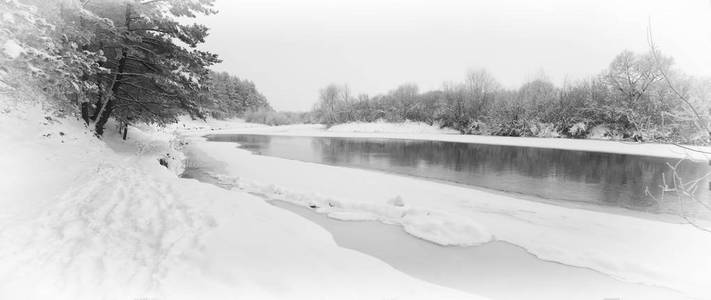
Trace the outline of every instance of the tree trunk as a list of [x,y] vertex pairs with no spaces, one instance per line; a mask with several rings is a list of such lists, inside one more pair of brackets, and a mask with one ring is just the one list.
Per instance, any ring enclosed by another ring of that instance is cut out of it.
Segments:
[[[98,137],[102,136],[104,131],[104,127],[110,117],[114,107],[114,96],[118,91],[122,77],[123,79],[123,73],[125,69],[128,49],[124,48],[122,50],[122,55],[117,69],[117,73],[112,82],[109,94],[104,98],[106,98],[98,117],[95,127],[95,132]],[[127,30],[130,30],[131,10],[131,5],[127,3],[125,17]]]
[[126,140],[127,136],[128,123],[124,123],[123,129],[123,133],[122,138],[124,140]]
[[82,103],[81,104],[81,117],[85,122],[88,127],[89,125],[90,120],[89,111],[89,107],[90,103],[88,102],[84,102]]
[[111,115],[113,108],[113,101],[112,96],[108,96],[104,105],[97,119],[95,126],[95,132],[98,137],[102,136],[104,131],[104,127],[108,120]]

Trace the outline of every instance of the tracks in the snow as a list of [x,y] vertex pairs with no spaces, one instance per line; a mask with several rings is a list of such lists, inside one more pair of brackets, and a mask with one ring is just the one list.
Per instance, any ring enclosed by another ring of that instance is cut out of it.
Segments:
[[0,281],[10,282],[21,277],[43,279],[51,281],[78,282],[99,286],[108,285],[137,287],[144,290],[157,288],[168,267],[179,263],[182,258],[200,250],[200,236],[215,224],[208,216],[186,204],[170,185],[180,184],[172,180],[158,178],[138,168],[103,163],[95,169],[82,174],[66,190],[47,206],[42,208],[42,214],[35,219],[17,224],[9,224],[0,235],[0,259],[11,263],[0,264]]

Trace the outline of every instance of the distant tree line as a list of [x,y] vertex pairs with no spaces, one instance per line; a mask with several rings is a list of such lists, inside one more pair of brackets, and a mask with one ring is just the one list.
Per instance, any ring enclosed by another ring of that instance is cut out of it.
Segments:
[[255,84],[248,80],[242,80],[237,77],[224,72],[210,72],[207,81],[207,88],[202,92],[200,104],[204,112],[214,118],[220,119],[241,116],[248,112],[259,111],[269,112],[273,110],[267,100],[256,88]]
[[312,118],[312,114],[309,112],[300,112],[278,111],[267,109],[259,109],[255,110],[250,110],[245,113],[242,116],[246,122],[264,124],[272,126],[309,123],[317,123],[317,121]]
[[176,121],[177,116],[187,114],[197,118],[207,115],[223,117],[242,113],[249,109],[269,107],[264,96],[258,93],[253,83],[222,73],[209,72],[208,67],[220,61],[216,54],[196,49],[207,37],[208,28],[199,24],[189,24],[185,21],[197,16],[214,14],[212,0],[2,0],[0,7],[0,89],[21,94],[20,90],[40,91],[53,100],[56,111],[79,115],[101,137],[108,120],[114,117],[126,132],[127,125],[142,122],[163,124]]
[[[625,51],[614,58],[607,70],[586,80],[567,82],[562,86],[557,86],[544,76],[540,76],[515,89],[504,89],[488,71],[480,70],[470,72],[463,82],[443,84],[443,89],[421,92],[415,84],[404,84],[385,94],[372,97],[365,95],[354,96],[346,85],[331,84],[320,91],[319,100],[312,113],[316,121],[331,125],[345,122],[360,121],[370,122],[381,119],[394,122],[408,120],[454,128],[465,134],[509,136],[528,136],[584,138],[590,136],[649,141],[696,143],[708,143],[709,135],[703,128],[708,128],[710,103],[704,101],[711,93],[711,80],[688,77],[672,68],[672,59],[655,52],[641,54]],[[672,88],[672,82],[676,91],[691,102],[691,106],[684,104]],[[695,118],[691,111],[695,107],[701,118]]]

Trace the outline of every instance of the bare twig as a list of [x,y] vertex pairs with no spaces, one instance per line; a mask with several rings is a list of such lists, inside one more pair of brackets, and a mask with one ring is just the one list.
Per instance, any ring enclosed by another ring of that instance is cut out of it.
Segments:
[[651,28],[651,21],[648,27],[648,41],[651,51],[653,57],[656,65],[659,71],[665,82],[670,89],[687,107],[693,113],[696,118],[696,123],[698,127],[702,130],[711,138],[711,128],[709,128],[704,119],[697,110],[687,97],[681,94],[672,83],[669,77],[662,66],[662,65],[658,56],[658,52],[654,43],[653,36]]
[[696,149],[691,148],[686,146],[675,143],[672,144],[678,147],[683,148],[688,150],[705,154],[707,154],[711,155],[711,152],[704,151]]
[[684,221],[698,229],[711,233],[711,228],[704,227],[688,215],[686,206],[684,204],[685,200],[699,204],[703,208],[711,212],[711,206],[703,201],[694,196],[700,184],[705,179],[711,177],[711,171],[695,179],[685,182],[679,174],[679,168],[682,162],[688,160],[687,158],[682,158],[674,164],[667,163],[668,168],[671,170],[672,180],[671,186],[667,185],[666,178],[663,174],[662,177],[662,183],[659,187],[661,188],[660,197],[655,197],[649,190],[647,186],[645,189],[645,195],[649,196],[658,203],[663,203],[665,193],[671,192],[676,194],[679,207],[679,215]]

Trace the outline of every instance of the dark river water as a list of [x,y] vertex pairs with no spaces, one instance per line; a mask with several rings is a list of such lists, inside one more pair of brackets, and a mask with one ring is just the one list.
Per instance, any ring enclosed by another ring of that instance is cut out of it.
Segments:
[[[660,199],[662,177],[666,177],[666,182],[671,183],[671,172],[666,163],[677,163],[677,159],[581,151],[434,141],[363,138],[310,137],[220,134],[207,136],[209,141],[234,142],[256,154],[331,165],[368,169],[439,180],[554,200],[582,202],[601,205],[621,207],[648,212],[681,213],[681,205],[673,193],[667,193],[660,203],[645,194],[645,188]],[[707,162],[683,161],[679,170],[684,179],[698,178],[711,171]],[[686,199],[684,209],[688,215],[708,215],[695,201]],[[697,200],[708,201],[710,196],[708,180],[702,180],[696,193]]]

